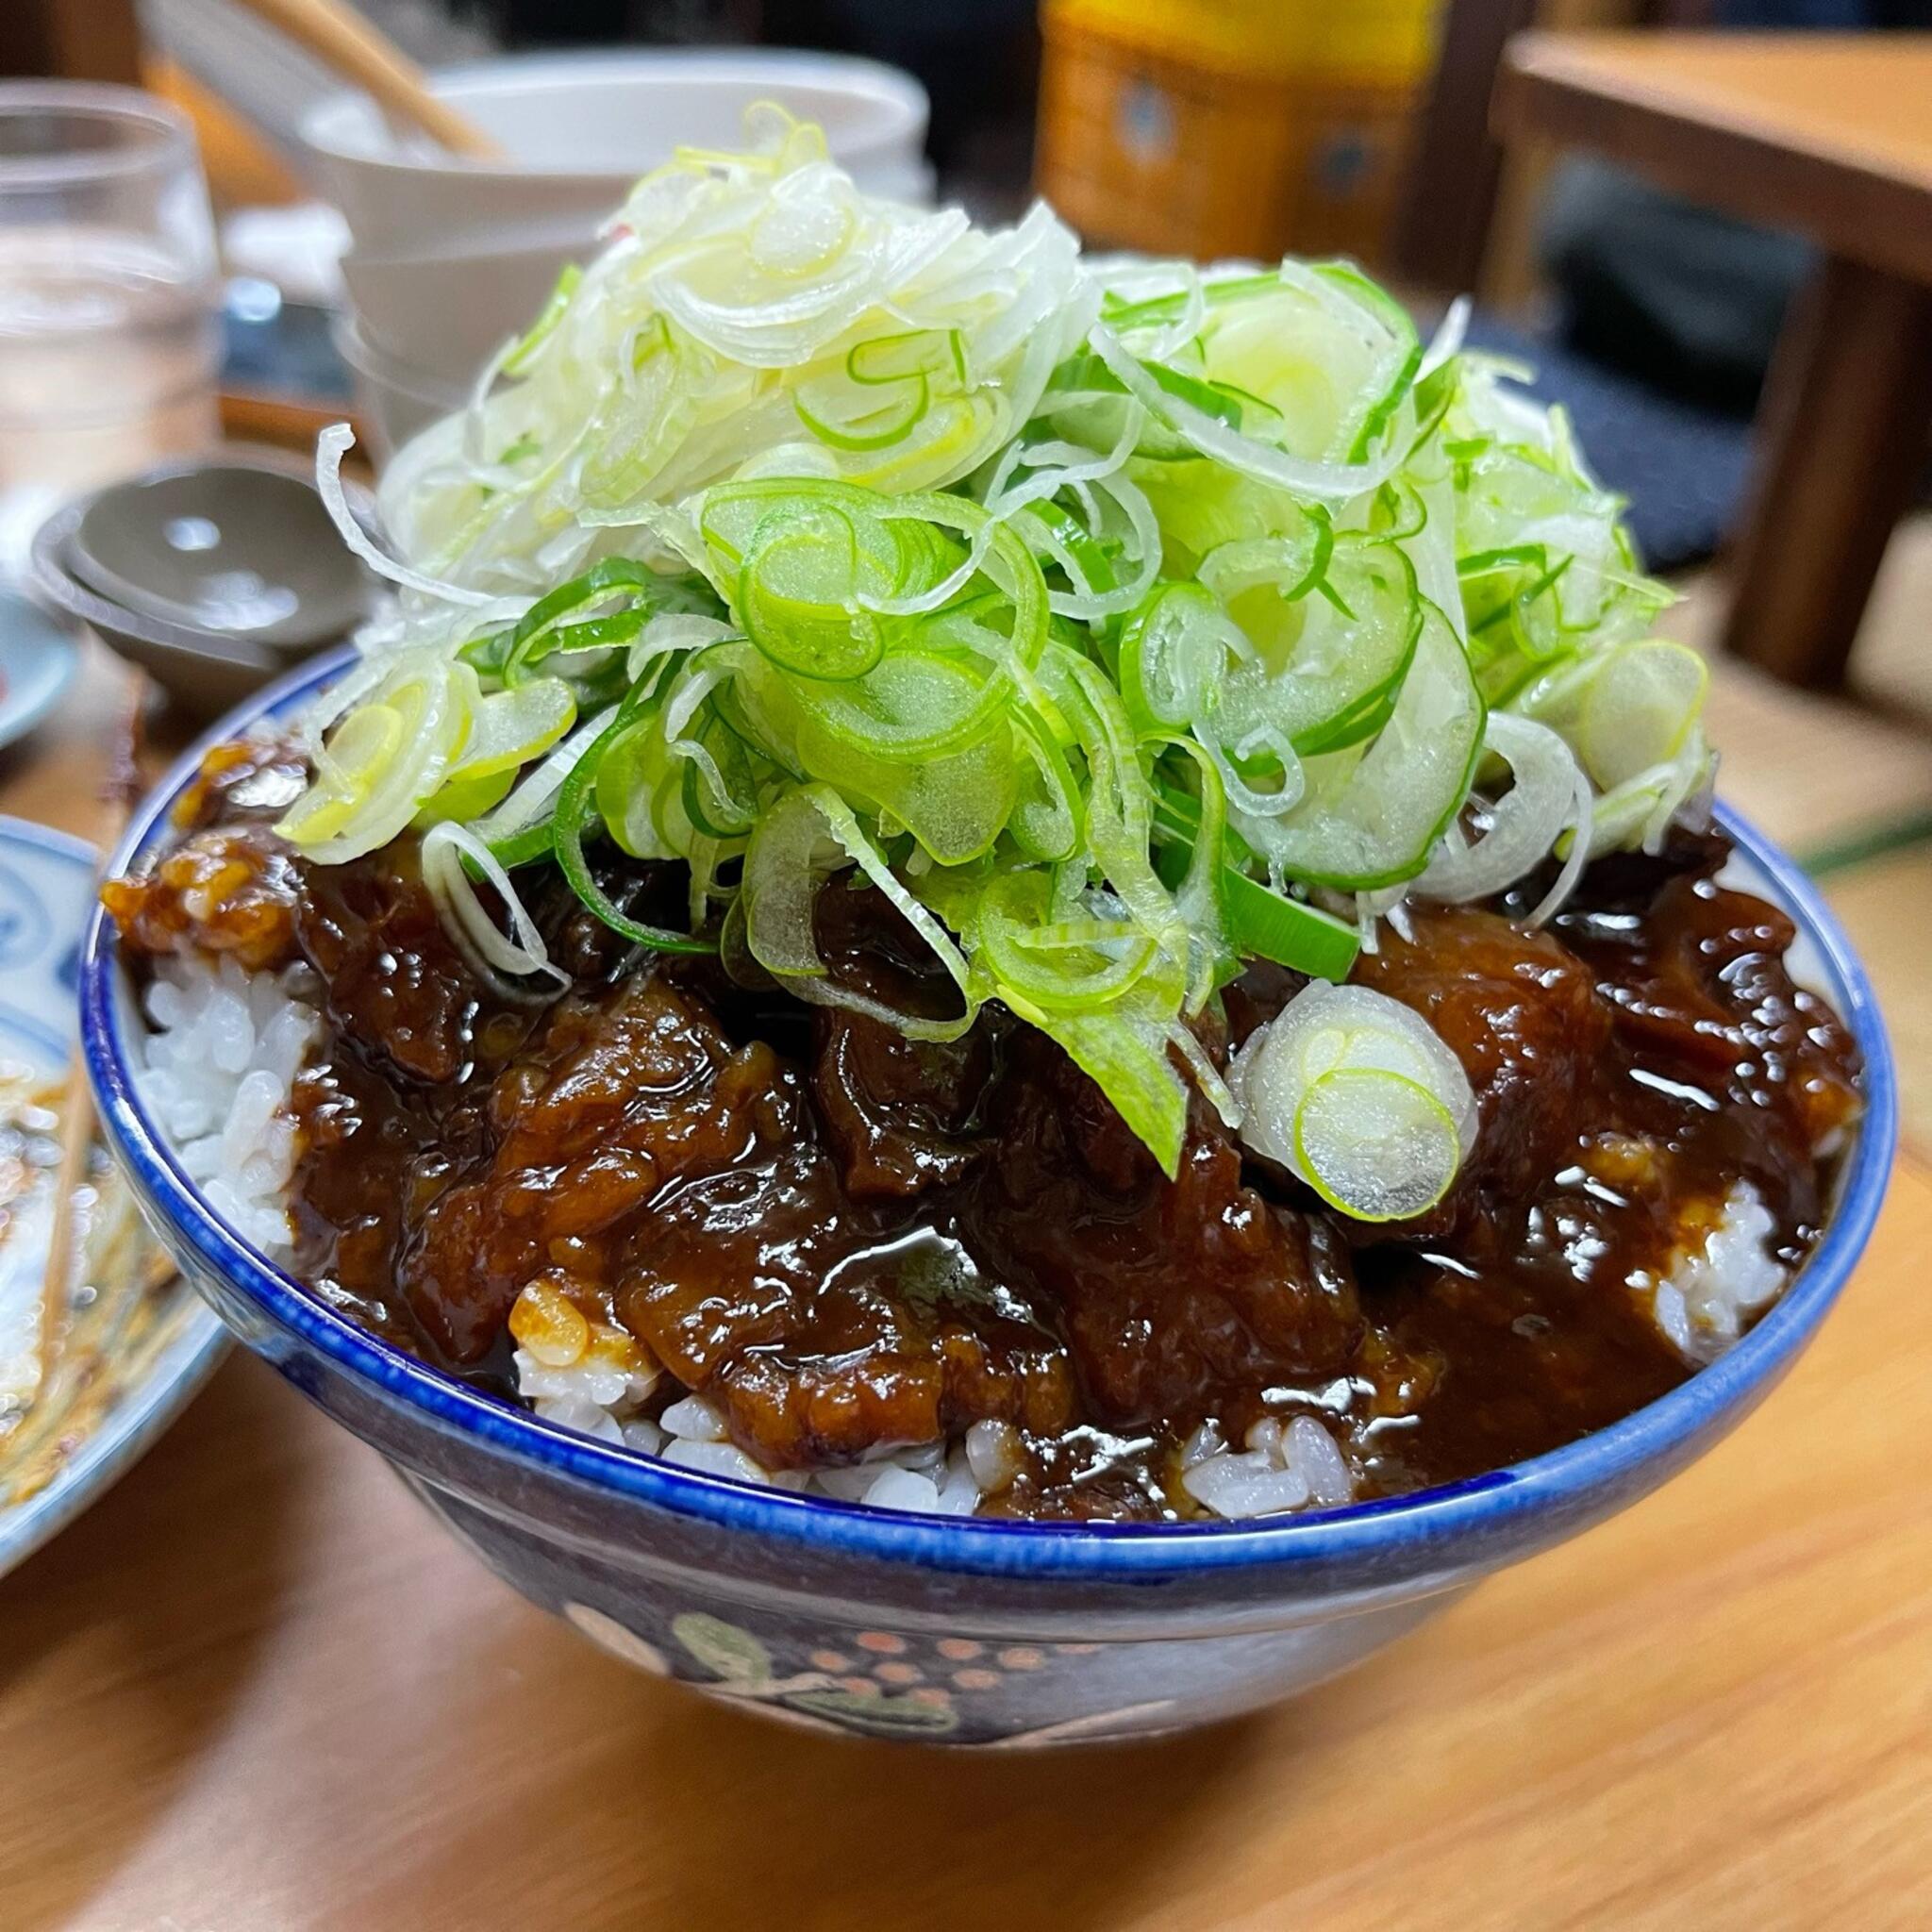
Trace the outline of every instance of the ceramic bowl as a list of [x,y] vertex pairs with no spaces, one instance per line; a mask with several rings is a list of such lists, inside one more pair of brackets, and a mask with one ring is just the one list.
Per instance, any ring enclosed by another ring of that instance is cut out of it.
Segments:
[[366,439],[369,456],[383,470],[396,451],[415,437],[466,407],[472,384],[466,375],[440,375],[405,362],[370,341],[354,314],[343,312],[334,318],[330,333],[338,354],[349,372],[358,420]]
[[[218,716],[242,702],[288,669],[291,658],[315,647],[286,647],[172,620],[151,609],[135,609],[96,589],[76,551],[76,532],[102,491],[69,502],[42,525],[32,542],[29,560],[32,587],[45,602],[93,630],[115,653],[141,666],[168,695],[182,716],[199,723]],[[172,460],[131,481],[136,486],[190,475],[209,462],[224,470],[255,468],[292,478],[312,478],[312,465],[282,451],[228,444],[211,458]],[[374,528],[375,501],[361,486],[344,481],[345,494],[356,516]],[[340,627],[321,643],[336,643],[362,612],[345,608]],[[331,526],[325,546],[332,558],[343,554]],[[118,493],[131,487],[125,480],[106,488]],[[285,518],[278,525],[283,541],[288,527]]]
[[[1800,974],[1832,997],[1867,1058],[1867,1109],[1824,1240],[1785,1296],[1728,1354],[1654,1404],[1576,1444],[1503,1470],[1403,1498],[1276,1519],[1170,1526],[1021,1524],[882,1512],[714,1479],[570,1433],[445,1376],[358,1328],[248,1247],[208,1208],[141,1101],[129,1042],[138,1020],[110,928],[97,915],[83,948],[83,1047],[108,1138],[166,1242],[231,1327],[326,1412],[385,1457],[431,1510],[513,1588],[625,1660],[780,1720],[873,1736],[1008,1747],[1171,1730],[1269,1704],[1349,1667],[1433,1615],[1493,1571],[1558,1544],[1645,1495],[1730,1431],[1791,1366],[1833,1303],[1873,1229],[1894,1147],[1892,1067],[1869,983],[1832,917],[1791,860],[1729,815],[1741,879],[1783,906],[1801,928]],[[112,864],[139,865],[168,841],[168,807],[193,769],[192,754],[139,813]],[[341,658],[290,679],[227,722],[226,731],[294,708],[343,665]]]
[[360,341],[357,344],[338,335],[338,349],[348,359],[364,343],[371,358],[383,358],[434,381],[466,384],[504,341],[522,333],[541,310],[566,263],[586,259],[595,247],[574,236],[541,236],[462,254],[413,252],[384,256],[351,248],[339,265],[354,310],[341,321]]
[[434,76],[434,92],[465,112],[506,149],[509,159],[484,162],[453,158],[426,142],[398,141],[368,96],[351,92],[322,99],[302,118],[301,134],[358,248],[380,254],[490,248],[506,229],[545,224],[571,233],[582,250],[641,174],[663,162],[678,143],[735,148],[747,105],[773,98],[825,129],[829,150],[868,192],[929,203],[934,183],[922,151],[928,112],[925,92],[910,75],[882,63],[851,57],[764,49],[668,50],[523,56],[450,70]]
[[243,458],[227,462],[208,459],[99,491],[87,500],[69,541],[74,568],[93,590],[125,608],[224,637],[241,636],[278,652],[340,641],[369,613],[370,579],[340,541],[307,465],[271,465]]

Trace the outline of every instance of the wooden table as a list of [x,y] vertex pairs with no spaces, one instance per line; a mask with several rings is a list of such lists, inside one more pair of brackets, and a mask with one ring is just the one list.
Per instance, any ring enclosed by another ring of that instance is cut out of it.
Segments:
[[1839,684],[1889,537],[1925,465],[1932,430],[1932,35],[1524,34],[1510,43],[1492,107],[1498,134],[1594,149],[1687,197],[1757,223],[1798,230],[1820,244],[1823,263],[1786,325],[1760,414],[1761,453],[1754,500],[1734,560],[1737,590],[1724,634],[1729,648],[1796,683]]
[[[1505,1574],[1355,1674],[1266,1716],[1175,1740],[1068,1756],[969,1756],[804,1737],[626,1671],[518,1599],[444,1536],[375,1458],[239,1351],[169,1436],[113,1493],[0,1586],[0,1925],[8,1932],[617,1932],[849,1931],[1195,1932],[1195,1928],[1670,1928],[1882,1932],[1932,1925],[1932,1495],[1923,1435],[1932,1420],[1932,1344],[1924,1258],[1932,1249],[1932,1174],[1905,1165],[1869,1260],[1808,1357],[1740,1431],[1669,1489],[1580,1541]],[[0,808],[84,824],[115,681],[96,660],[55,737],[0,769]]]

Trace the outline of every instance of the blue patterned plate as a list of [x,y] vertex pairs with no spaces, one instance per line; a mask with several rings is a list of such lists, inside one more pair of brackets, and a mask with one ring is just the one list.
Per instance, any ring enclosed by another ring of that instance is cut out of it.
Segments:
[[198,1387],[225,1347],[218,1320],[159,1257],[123,1182],[100,1153],[76,1207],[82,1260],[73,1283],[57,1291],[45,1280],[63,1091],[72,1054],[78,946],[95,888],[95,855],[82,842],[18,820],[0,817],[0,1574],[11,1568],[77,1514],[137,1458]]

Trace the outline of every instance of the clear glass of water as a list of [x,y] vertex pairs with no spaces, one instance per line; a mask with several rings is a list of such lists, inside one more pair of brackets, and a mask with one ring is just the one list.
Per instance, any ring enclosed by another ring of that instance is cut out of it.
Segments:
[[60,501],[169,455],[197,451],[218,440],[219,281],[212,217],[191,126],[173,108],[135,89],[57,81],[0,84],[0,579],[18,573],[34,532]]

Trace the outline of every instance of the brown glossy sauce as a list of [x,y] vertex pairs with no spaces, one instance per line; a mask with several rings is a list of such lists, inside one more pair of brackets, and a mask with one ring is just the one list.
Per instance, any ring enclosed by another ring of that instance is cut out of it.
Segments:
[[[986,1419],[1014,1424],[1026,1445],[1020,1479],[985,1507],[1038,1516],[1191,1513],[1175,1479],[1178,1446],[1208,1418],[1233,1441],[1263,1415],[1315,1414],[1341,1441],[1364,1493],[1393,1493],[1493,1468],[1570,1441],[1656,1398],[1690,1372],[1653,1322],[1644,1288],[1713,1223],[1734,1183],[1757,1190],[1789,1264],[1808,1253],[1824,1216],[1829,1146],[1856,1111],[1856,1054],[1840,1023],[1784,972],[1790,923],[1763,903],[1713,885],[1722,841],[1690,841],[1664,859],[1600,863],[1549,933],[1527,932],[1495,911],[1424,908],[1356,976],[1424,1012],[1470,1072],[1483,1125],[1455,1192],[1422,1223],[1392,1229],[1349,1224],[1245,1152],[1198,1100],[1176,1180],[1169,1183],[1088,1080],[1043,1037],[991,1012],[960,1042],[924,1046],[870,1021],[732,987],[710,963],[633,958],[553,882],[532,891],[553,950],[578,982],[555,1004],[521,1006],[489,996],[453,953],[420,886],[410,841],[341,868],[304,865],[262,829],[279,756],[266,751],[224,766],[190,807],[196,836],[148,882],[109,888],[109,903],[137,950],[225,943],[252,965],[304,958],[321,979],[327,1033],[298,1090],[300,1269],[332,1303],[452,1373],[509,1393],[509,1310],[533,1280],[636,1338],[676,1379],[723,1409],[735,1441],[770,1468],[852,1459],[879,1444],[930,1441]],[[843,981],[899,1003],[930,996],[915,943],[876,894],[838,885],[821,896],[821,949]],[[1231,990],[1203,1036],[1221,1054],[1299,990],[1294,974],[1259,967]],[[643,908],[675,882],[635,865],[612,871],[608,890]]]

